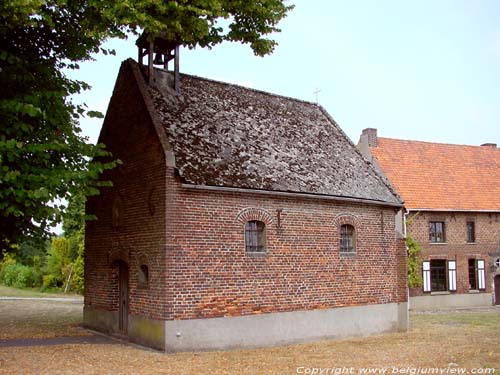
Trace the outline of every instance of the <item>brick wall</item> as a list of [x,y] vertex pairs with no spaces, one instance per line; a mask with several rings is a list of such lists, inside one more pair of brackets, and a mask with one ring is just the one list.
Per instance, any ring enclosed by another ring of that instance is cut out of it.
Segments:
[[[184,319],[255,314],[406,301],[406,259],[404,241],[395,238],[395,214],[393,209],[313,200],[263,196],[235,193],[197,191],[174,186],[176,207],[172,225],[171,235],[167,251],[168,272],[166,281],[173,304],[166,312],[165,319]],[[267,219],[267,254],[245,254],[244,220],[240,220],[248,208],[258,208]],[[357,240],[357,252],[355,256],[340,255],[339,250],[339,227],[345,217],[356,226]],[[278,228],[278,209],[280,217]]]
[[[467,213],[421,212],[411,220],[407,230],[422,246],[422,260],[437,259],[457,260],[457,293],[469,293],[468,264],[468,259],[484,259],[486,263],[486,291],[491,293],[490,270],[491,260],[488,254],[497,252],[499,248],[500,220],[500,214],[491,213]],[[429,243],[429,221],[440,221],[445,222],[446,243]],[[466,221],[475,221],[476,243],[467,243]],[[421,287],[409,290],[412,296],[424,295]],[[415,213],[410,213],[409,218],[413,217]]]
[[[105,172],[102,178],[113,182],[113,187],[102,188],[100,195],[90,198],[87,204],[87,212],[96,215],[98,219],[87,224],[86,233],[85,266],[85,305],[95,308],[118,311],[118,273],[117,260],[123,260],[129,264],[129,310],[131,314],[139,314],[158,319],[162,317],[162,312],[167,304],[164,279],[166,218],[165,182],[166,174],[164,153],[159,142],[131,71],[122,69],[106,117],[100,140],[123,164],[115,169]],[[149,270],[149,287],[140,287],[138,278],[140,265],[147,265]],[[113,218],[113,209],[119,212]]]

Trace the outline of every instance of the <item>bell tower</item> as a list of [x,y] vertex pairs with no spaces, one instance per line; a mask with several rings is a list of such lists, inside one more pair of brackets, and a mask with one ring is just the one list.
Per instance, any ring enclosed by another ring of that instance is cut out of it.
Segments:
[[144,57],[148,55],[148,60],[147,79],[150,84],[154,78],[154,65],[161,66],[163,69],[168,70],[168,65],[170,61],[174,60],[174,89],[177,96],[180,92],[179,58],[180,43],[165,39],[162,33],[157,36],[153,39],[148,36],[145,32],[138,39],[136,43],[138,50],[138,62],[142,65],[144,65]]

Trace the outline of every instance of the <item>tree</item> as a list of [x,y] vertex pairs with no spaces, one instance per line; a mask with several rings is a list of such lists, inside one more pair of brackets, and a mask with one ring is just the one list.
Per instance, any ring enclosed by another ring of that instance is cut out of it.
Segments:
[[[97,194],[97,178],[101,172],[116,165],[116,161],[103,163],[95,162],[96,158],[107,156],[102,145],[92,146],[81,134],[77,121],[83,116],[103,116],[82,105],[76,105],[71,101],[70,96],[90,88],[85,82],[69,79],[63,72],[68,69],[78,69],[78,62],[92,59],[92,54],[97,52],[114,53],[100,47],[106,39],[114,37],[125,38],[128,32],[137,33],[143,31],[152,36],[162,32],[164,36],[189,47],[211,47],[224,41],[248,43],[256,55],[263,56],[272,52],[277,43],[265,37],[270,33],[279,31],[276,26],[293,6],[286,6],[283,0],[180,0],[176,1],[134,0],[111,1],[101,0],[12,0],[0,3],[0,185],[0,254],[24,237],[46,235],[50,226],[60,222],[65,206],[64,201],[81,191],[84,195]],[[220,26],[223,18],[227,27]]]

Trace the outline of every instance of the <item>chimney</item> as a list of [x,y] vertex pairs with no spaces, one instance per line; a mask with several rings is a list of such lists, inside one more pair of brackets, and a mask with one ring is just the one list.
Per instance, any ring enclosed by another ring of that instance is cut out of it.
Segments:
[[362,131],[362,137],[365,137],[367,140],[368,146],[371,147],[377,147],[378,143],[377,138],[377,129],[375,128],[367,128],[363,130]]
[[164,37],[163,33],[153,39],[148,36],[147,34],[143,33],[136,42],[138,49],[138,60],[141,65],[144,65],[144,57],[148,55],[148,62],[147,79],[150,84],[154,84],[154,65],[161,65],[163,69],[168,70],[168,65],[169,61],[174,60],[174,87],[176,95],[180,95],[179,55],[180,43],[162,38]]
[[497,148],[497,144],[495,143],[485,143],[480,145],[482,146],[480,147],[484,147]]

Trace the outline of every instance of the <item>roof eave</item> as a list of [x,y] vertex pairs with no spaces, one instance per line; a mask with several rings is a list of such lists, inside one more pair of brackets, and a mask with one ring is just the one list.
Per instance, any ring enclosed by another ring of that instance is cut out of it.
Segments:
[[221,186],[199,185],[185,183],[181,184],[182,188],[197,190],[214,191],[233,193],[241,193],[283,197],[288,197],[312,199],[326,200],[355,203],[389,207],[398,208],[403,208],[404,204],[400,203],[375,200],[361,198],[337,196],[333,195],[319,194],[309,193],[291,192],[267,190],[244,188],[227,187]]
[[408,212],[409,211],[431,212],[462,212],[489,213],[500,213],[500,209],[475,209],[453,208],[417,208],[407,207]]

